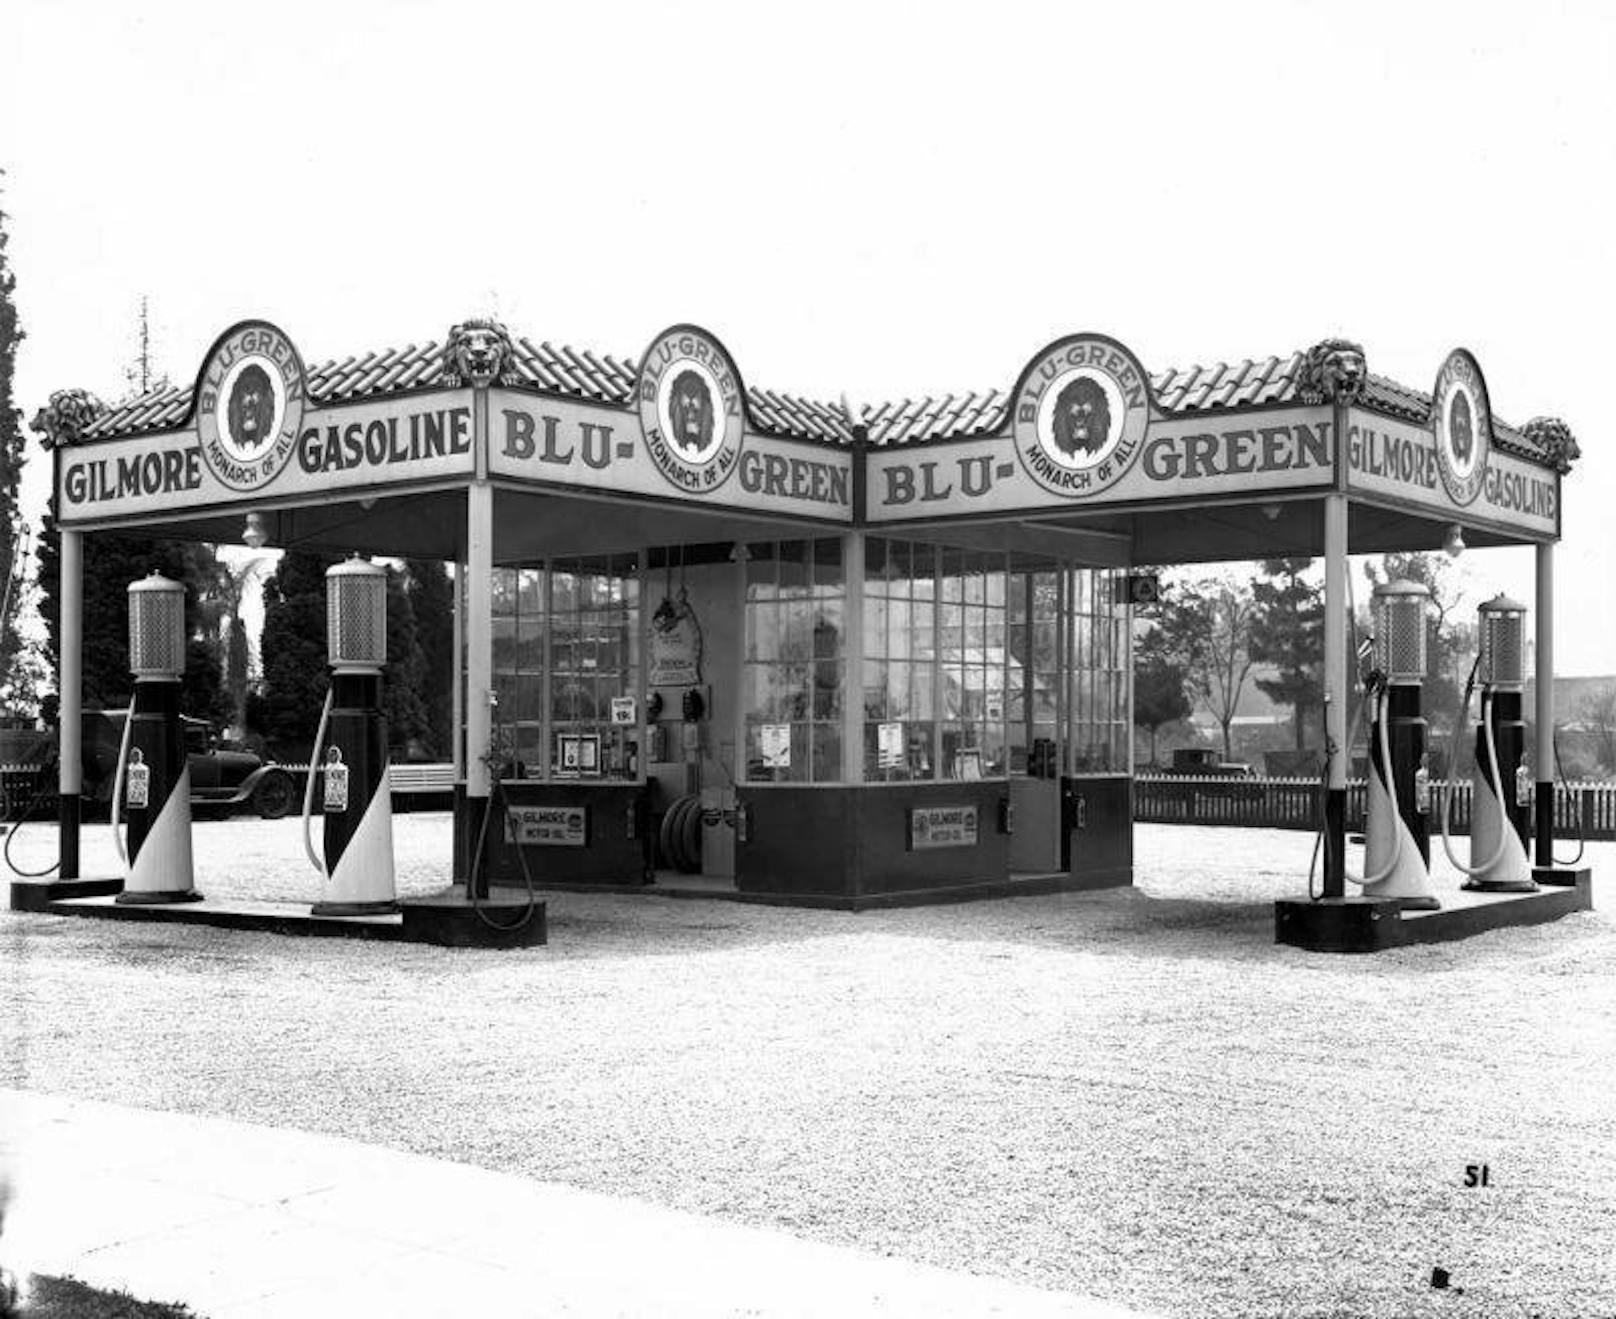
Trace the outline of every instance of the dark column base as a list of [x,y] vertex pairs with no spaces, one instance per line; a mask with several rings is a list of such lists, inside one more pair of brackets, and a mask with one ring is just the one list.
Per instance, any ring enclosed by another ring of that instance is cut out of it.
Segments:
[[1554,782],[1538,781],[1536,785],[1534,815],[1535,862],[1537,867],[1552,870],[1554,866],[1553,850],[1554,832]]
[[1534,867],[1532,873],[1533,879],[1538,885],[1557,887],[1574,887],[1582,883],[1591,882],[1591,868],[1551,867]]
[[1276,902],[1276,943],[1298,947],[1309,951],[1340,953],[1369,953],[1396,941],[1389,933],[1389,926],[1398,920],[1400,909],[1398,901],[1387,899],[1344,898],[1317,901],[1283,900]]
[[476,895],[479,899],[488,898],[490,890],[490,870],[487,853],[495,840],[484,840],[484,855],[478,856],[478,841],[489,813],[491,798],[467,795],[463,799],[463,823],[460,836],[464,839],[464,858],[456,868],[469,886],[474,883]]
[[1327,789],[1325,805],[1323,895],[1324,899],[1345,899],[1345,853],[1346,789]]
[[93,879],[80,878],[71,880],[33,879],[12,880],[10,887],[10,910],[38,912],[47,910],[51,902],[84,897],[114,896],[122,891],[124,880],[117,878]]
[[59,847],[60,865],[58,871],[59,877],[64,880],[80,879],[80,825],[82,814],[82,799],[80,794],[61,794],[59,800]]

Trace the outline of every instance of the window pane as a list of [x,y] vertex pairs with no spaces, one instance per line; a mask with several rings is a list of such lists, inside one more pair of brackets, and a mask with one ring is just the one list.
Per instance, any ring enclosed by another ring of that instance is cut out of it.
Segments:
[[813,541],[813,561],[814,585],[816,594],[839,593],[843,583],[842,545],[839,537],[826,537]]
[[839,719],[841,712],[841,663],[834,661],[822,661],[814,665],[812,717],[817,720]]

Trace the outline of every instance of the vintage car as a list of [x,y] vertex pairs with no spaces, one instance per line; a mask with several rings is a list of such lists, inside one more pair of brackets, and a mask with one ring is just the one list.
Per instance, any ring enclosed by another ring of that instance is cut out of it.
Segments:
[[1174,751],[1172,765],[1163,769],[1162,773],[1182,776],[1239,779],[1256,777],[1256,770],[1248,763],[1222,760],[1214,748],[1185,748]]
[[[287,769],[244,749],[224,749],[206,721],[182,716],[182,724],[190,771],[192,808],[228,809],[247,806],[264,819],[281,819],[299,806],[298,783]],[[110,803],[118,746],[126,716],[125,710],[100,711],[102,723],[94,732],[94,751],[90,747],[91,738],[90,717],[86,716],[86,793],[92,793],[89,768],[92,763],[100,773],[95,776],[93,795],[98,802]]]

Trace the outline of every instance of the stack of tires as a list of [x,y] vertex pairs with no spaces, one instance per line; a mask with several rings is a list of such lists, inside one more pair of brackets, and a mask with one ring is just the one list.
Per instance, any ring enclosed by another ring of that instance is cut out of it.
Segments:
[[676,799],[663,815],[657,837],[658,867],[675,869],[683,873],[698,873],[701,869],[702,809],[699,794],[689,794]]

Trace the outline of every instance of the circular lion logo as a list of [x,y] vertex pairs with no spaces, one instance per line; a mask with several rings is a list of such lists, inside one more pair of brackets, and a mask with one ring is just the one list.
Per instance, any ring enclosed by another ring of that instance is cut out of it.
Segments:
[[277,401],[269,375],[256,361],[250,361],[237,375],[229,396],[225,432],[237,447],[246,451],[257,450],[274,432]]
[[1451,400],[1448,413],[1448,430],[1449,442],[1456,469],[1464,472],[1473,465],[1474,447],[1473,411],[1466,393],[1462,388],[1455,391]]
[[670,373],[670,384],[659,410],[665,434],[686,455],[697,461],[709,450],[715,435],[715,413],[712,390],[700,372],[693,367],[687,367],[674,375]]
[[1088,497],[1114,484],[1132,464],[1141,447],[1149,417],[1149,382],[1143,368],[1124,347],[1100,336],[1079,336],[1052,344],[1026,369],[1017,387],[1012,408],[1012,433],[1024,470],[1046,490],[1072,498]]
[[1484,481],[1490,449],[1490,412],[1484,380],[1474,359],[1465,350],[1455,350],[1442,365],[1433,396],[1432,419],[1439,474],[1451,498],[1459,505],[1469,505],[1479,495]]
[[710,336],[694,327],[678,326],[662,333],[647,352],[641,366],[639,389],[639,418],[648,456],[667,480],[686,493],[701,493],[721,487],[738,466],[744,434],[744,392],[740,378],[725,350]]
[[304,377],[301,361],[289,340],[280,331],[261,322],[246,322],[227,333],[215,346],[204,364],[196,389],[196,425],[204,464],[221,483],[233,490],[250,491],[268,484],[285,468],[292,456],[304,408]]

